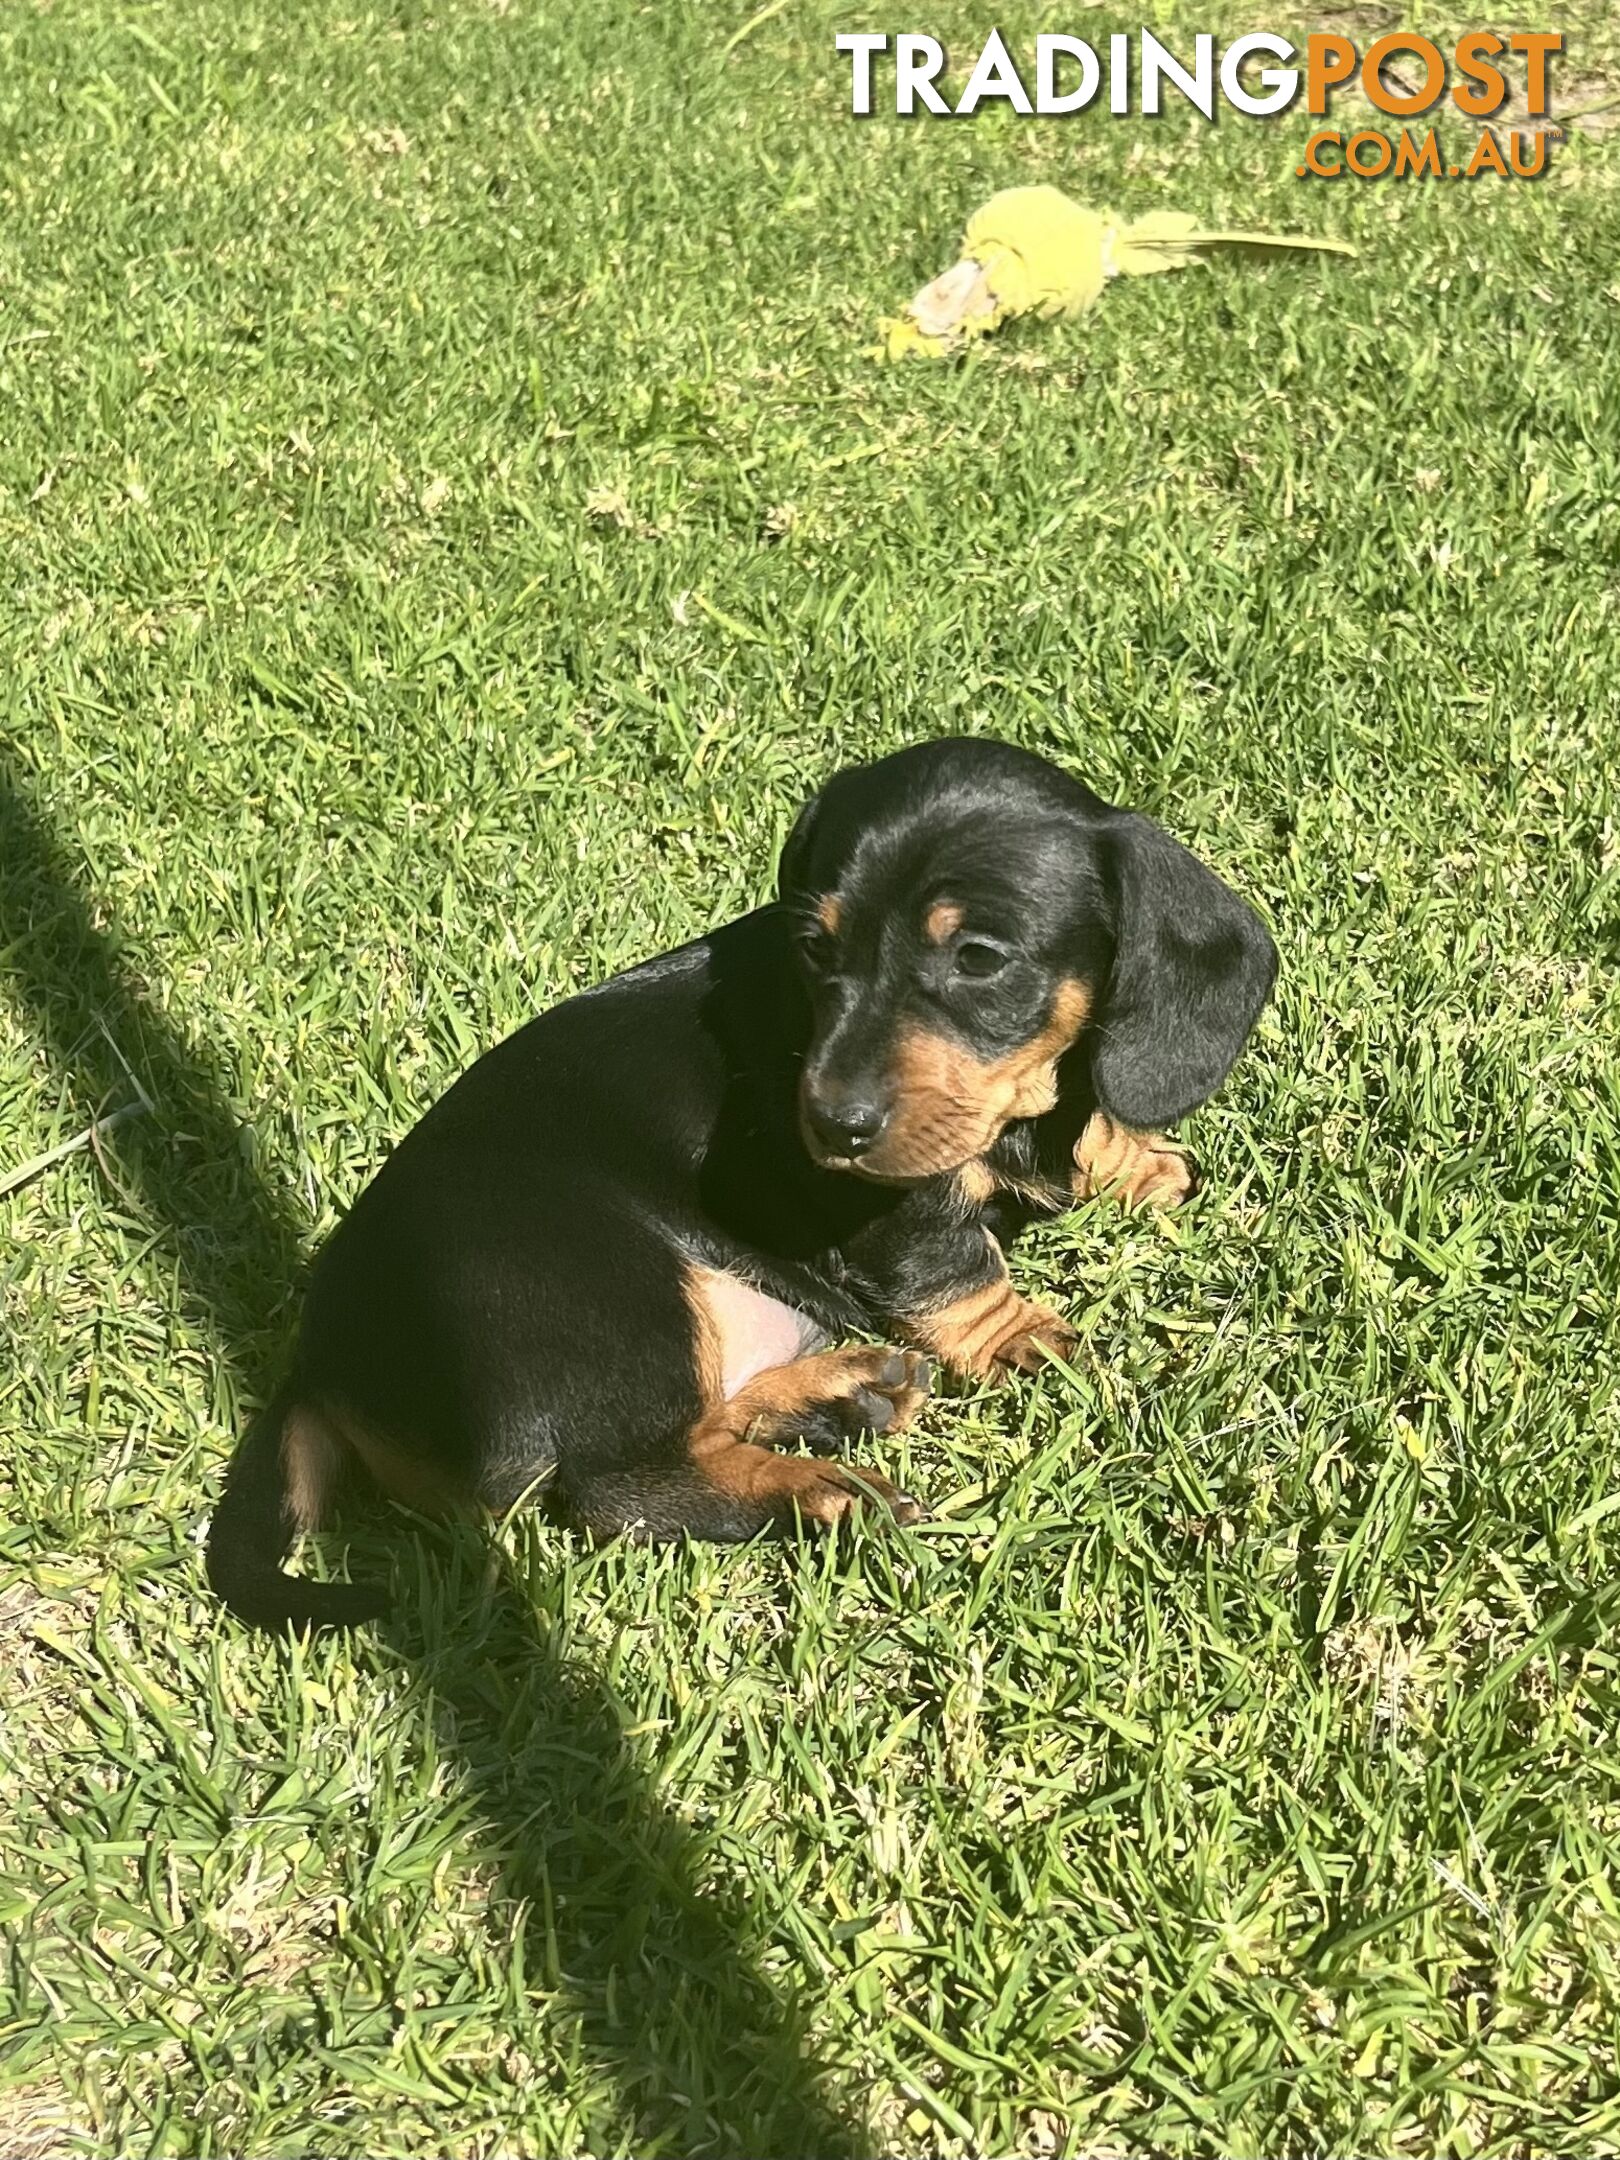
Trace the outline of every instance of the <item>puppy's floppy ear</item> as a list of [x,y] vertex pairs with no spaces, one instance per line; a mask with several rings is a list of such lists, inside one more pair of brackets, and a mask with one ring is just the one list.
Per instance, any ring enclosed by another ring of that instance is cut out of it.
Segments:
[[1273,985],[1278,965],[1274,943],[1255,912],[1183,847],[1139,815],[1120,814],[1100,837],[1115,916],[1115,955],[1093,1035],[1092,1076],[1100,1106],[1126,1126],[1151,1130],[1172,1124],[1212,1096],[1237,1058]]
[[819,793],[801,808],[783,846],[778,869],[778,899],[788,901],[810,889],[809,880],[810,857],[821,800]]

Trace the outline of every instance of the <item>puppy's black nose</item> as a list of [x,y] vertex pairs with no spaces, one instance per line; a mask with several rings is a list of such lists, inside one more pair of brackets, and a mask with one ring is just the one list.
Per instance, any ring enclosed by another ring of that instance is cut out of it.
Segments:
[[807,1121],[818,1143],[831,1155],[857,1157],[872,1147],[886,1121],[886,1112],[881,1106],[863,1097],[847,1096],[824,1101],[810,1100],[806,1106]]

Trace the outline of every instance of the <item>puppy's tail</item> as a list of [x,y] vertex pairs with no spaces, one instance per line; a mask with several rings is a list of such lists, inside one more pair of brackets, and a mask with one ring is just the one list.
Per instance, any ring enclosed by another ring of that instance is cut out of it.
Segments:
[[[253,1626],[283,1632],[307,1633],[318,1629],[354,1626],[381,1616],[388,1608],[388,1596],[377,1586],[320,1583],[286,1574],[281,1566],[304,1522],[304,1506],[312,1509],[321,1494],[299,1495],[303,1507],[295,1508],[284,1441],[294,1402],[285,1390],[251,1424],[239,1444],[209,1530],[205,1567],[211,1587],[233,1613]],[[324,1486],[337,1466],[337,1443],[323,1438],[313,1443],[322,1454],[312,1482]]]

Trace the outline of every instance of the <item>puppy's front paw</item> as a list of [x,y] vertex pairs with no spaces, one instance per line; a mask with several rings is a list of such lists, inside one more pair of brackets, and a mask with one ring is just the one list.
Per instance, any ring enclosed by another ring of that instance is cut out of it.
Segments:
[[1053,1355],[1070,1360],[1079,1340],[1067,1322],[1047,1308],[1017,1293],[1004,1273],[968,1293],[904,1323],[913,1337],[954,1371],[987,1381],[1005,1380],[1014,1372],[1036,1372]]
[[1132,1131],[1100,1110],[1092,1115],[1075,1146],[1072,1186],[1076,1199],[1089,1199],[1105,1193],[1126,1204],[1174,1207],[1197,1191],[1197,1174],[1186,1151],[1160,1133]]

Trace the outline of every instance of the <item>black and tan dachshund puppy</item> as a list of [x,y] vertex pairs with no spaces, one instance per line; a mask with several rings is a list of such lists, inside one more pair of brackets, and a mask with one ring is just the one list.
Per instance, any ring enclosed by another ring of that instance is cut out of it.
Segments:
[[[1275,978],[1275,947],[1252,910],[1155,825],[1107,804],[1039,757],[994,742],[946,739],[837,775],[800,815],[782,857],[779,901],[559,1005],[478,1060],[397,1149],[317,1259],[288,1382],[244,1437],[209,1537],[209,1579],[238,1615],[269,1627],[354,1623],[386,1607],[373,1587],[307,1582],[281,1570],[295,1533],[318,1523],[340,1472],[358,1462],[386,1492],[420,1508],[504,1510],[544,1492],[593,1532],[732,1540],[877,1505],[906,1522],[921,1510],[883,1478],[827,1459],[857,1434],[897,1429],[926,1397],[932,1360],[981,1378],[1033,1367],[1074,1340],[1064,1322],[1011,1287],[1003,1249],[1022,1224],[1108,1185],[1142,1198],[1179,1199],[1190,1182],[1185,1159],[1160,1133],[1211,1095],[1241,1050]],[[908,1347],[832,1347],[878,1334]]]

